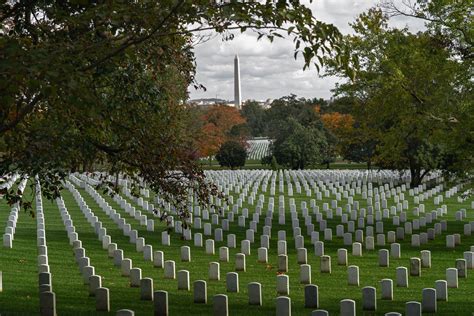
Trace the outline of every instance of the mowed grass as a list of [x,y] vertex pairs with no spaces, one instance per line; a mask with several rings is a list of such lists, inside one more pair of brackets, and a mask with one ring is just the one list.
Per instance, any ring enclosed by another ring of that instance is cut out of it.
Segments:
[[[337,161],[329,164],[329,169],[339,170],[343,169],[348,170],[363,169],[367,169],[367,163],[356,163],[344,161]],[[272,169],[271,165],[265,165],[261,163],[261,160],[257,159],[247,159],[244,167],[237,169],[243,169],[247,170],[252,169]],[[213,159],[210,165],[208,159],[203,159],[199,161],[201,166],[204,170],[230,170],[230,168],[220,166],[217,160]],[[326,164],[316,165],[314,169],[328,169]],[[377,166],[372,166],[372,170],[377,170]]]
[[[84,190],[78,188],[85,201],[106,228],[107,232],[124,252],[124,257],[132,259],[134,267],[142,268],[142,277],[153,277],[155,290],[166,290],[169,294],[169,315],[212,315],[212,297],[217,294],[228,294],[230,315],[275,315],[277,263],[277,230],[286,230],[289,261],[290,294],[293,315],[310,315],[311,309],[304,309],[304,285],[299,283],[300,268],[296,261],[296,253],[289,212],[289,199],[294,197],[299,214],[301,201],[307,201],[308,207],[311,197],[300,195],[285,198],[287,214],[286,225],[278,225],[278,214],[274,215],[268,264],[257,263],[257,253],[264,224],[264,215],[260,219],[251,254],[247,259],[247,272],[239,272],[240,293],[226,293],[225,274],[234,271],[235,254],[240,252],[240,243],[245,237],[245,228],[237,227],[237,215],[229,231],[224,233],[224,242],[215,242],[216,255],[207,255],[204,248],[195,248],[193,241],[184,241],[174,232],[169,247],[161,246],[161,232],[165,225],[155,220],[155,232],[149,232],[109,197],[105,197],[108,202],[155,250],[164,250],[166,260],[175,260],[176,271],[186,270],[190,271],[191,291],[177,291],[177,280],[164,279],[163,269],[154,268],[152,262],[145,262],[142,253],[137,252],[135,247],[112,220],[107,216]],[[422,288],[433,287],[436,280],[445,279],[445,268],[455,267],[455,260],[459,258],[474,245],[474,236],[461,236],[462,244],[452,251],[445,248],[446,234],[463,233],[463,223],[474,220],[469,200],[459,204],[455,197],[443,201],[448,207],[448,215],[442,218],[448,220],[448,231],[418,249],[410,247],[410,236],[400,241],[402,256],[399,260],[390,258],[390,267],[378,267],[378,249],[390,249],[390,244],[372,251],[363,250],[363,257],[351,256],[351,247],[343,246],[342,239],[335,237],[335,226],[341,222],[337,216],[328,221],[328,227],[333,228],[333,241],[325,241],[325,253],[332,257],[332,274],[319,273],[320,264],[304,225],[304,220],[300,215],[300,224],[308,253],[308,263],[312,268],[312,283],[318,285],[320,308],[328,310],[332,316],[339,314],[339,300],[347,298],[356,300],[358,314],[362,314],[361,289],[365,286],[377,287],[377,316],[392,311],[405,312],[405,302],[412,300],[421,301]],[[36,220],[21,211],[12,249],[0,248],[0,268],[3,272],[3,291],[0,295],[0,311],[2,315],[33,315],[39,312],[38,292],[36,232]],[[108,314],[95,312],[95,298],[90,296],[76,263],[56,204],[44,199],[43,204],[49,260],[59,315],[75,315]],[[140,289],[129,287],[129,278],[121,276],[121,269],[114,266],[92,228],[80,210],[71,193],[64,190],[63,198],[91,263],[95,268],[96,274],[102,276],[102,285],[110,289],[111,301],[111,315],[121,308],[133,309],[137,315],[151,315],[153,311],[152,301],[140,301]],[[438,302],[438,315],[470,315],[474,310],[474,275],[470,269],[467,279],[459,279],[459,288],[448,290],[449,302]],[[419,256],[422,249],[432,250],[432,265],[430,269],[423,268],[420,277],[409,277],[409,288],[396,288],[395,269],[400,266],[409,267],[409,258]],[[208,264],[213,261],[219,262],[219,247],[227,245],[225,236],[230,233],[237,234],[237,249],[229,249],[230,259],[228,263],[220,262],[220,281],[208,281]],[[347,248],[349,265],[358,265],[360,270],[360,286],[347,286],[347,266],[337,266],[337,248]],[[196,280],[206,280],[208,285],[208,304],[193,304],[192,282]],[[247,284],[251,282],[261,282],[263,289],[263,306],[248,306]],[[380,279],[389,278],[394,281],[394,301],[381,300]],[[180,262],[180,248],[183,244],[191,247],[192,262]],[[456,223],[453,213],[462,208],[468,209],[468,221]],[[6,223],[10,209],[2,200],[0,218]],[[424,202],[427,212],[436,209],[432,198]],[[395,230],[391,220],[384,219],[384,231]],[[322,203],[331,201],[332,197],[316,202],[322,211]],[[260,192],[265,195],[264,214],[267,209],[269,194]],[[256,207],[244,203],[243,207],[248,207],[251,215]],[[357,195],[361,208],[366,206],[366,202]],[[413,208],[412,199],[406,191],[406,197]],[[315,229],[320,228],[312,216]],[[433,222],[419,232],[434,226]],[[279,195],[277,191],[275,198],[277,204]],[[344,199],[337,204],[346,205]],[[410,219],[415,218],[408,212]],[[319,235],[323,241],[323,233]]]

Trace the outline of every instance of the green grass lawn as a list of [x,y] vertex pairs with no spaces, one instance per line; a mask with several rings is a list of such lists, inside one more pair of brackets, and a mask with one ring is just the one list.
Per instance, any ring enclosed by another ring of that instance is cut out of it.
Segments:
[[[367,163],[356,163],[344,161],[337,161],[330,164],[329,169],[360,169],[367,170]],[[201,167],[205,170],[229,170],[230,168],[225,167],[221,167],[216,159],[212,160],[212,164],[209,164],[209,159],[200,160]],[[240,169],[271,169],[271,165],[263,165],[260,160],[252,160],[248,159],[245,164],[246,165]],[[323,164],[317,166],[317,169],[327,169],[327,165]],[[373,171],[377,169],[376,166],[372,166]]]
[[[258,315],[275,315],[277,248],[277,230],[286,230],[289,262],[290,293],[293,315],[310,315],[311,309],[304,309],[304,285],[299,283],[299,266],[296,261],[296,256],[289,212],[289,197],[285,197],[288,224],[279,226],[276,205],[273,223],[268,265],[257,262],[257,250],[260,246],[260,235],[263,229],[269,194],[265,194],[265,203],[250,257],[247,258],[247,272],[239,272],[240,293],[226,293],[225,277],[227,272],[234,272],[235,254],[240,252],[240,241],[245,239],[245,228],[237,227],[237,215],[228,232],[224,232],[224,242],[215,242],[216,255],[207,255],[204,248],[195,248],[193,241],[182,241],[176,233],[171,236],[171,247],[161,246],[161,233],[165,224],[155,221],[155,232],[149,232],[109,197],[105,197],[109,203],[155,250],[164,250],[166,260],[175,260],[177,271],[186,270],[190,271],[191,291],[177,291],[177,280],[164,279],[163,269],[154,268],[152,262],[145,262],[142,255],[115,224],[83,189],[78,189],[85,201],[107,229],[107,233],[124,253],[124,257],[133,259],[133,266],[142,268],[142,277],[153,277],[155,290],[166,290],[169,294],[169,315],[212,315],[212,297],[217,294],[228,294],[230,315],[244,315],[251,313]],[[474,236],[461,236],[462,244],[449,251],[445,246],[447,234],[462,233],[464,222],[455,222],[454,212],[462,207],[468,209],[468,221],[474,220],[469,200],[459,204],[454,196],[444,201],[448,206],[448,215],[442,218],[448,220],[448,231],[418,249],[410,247],[410,238],[400,241],[402,257],[398,259],[390,258],[390,267],[378,267],[378,249],[390,249],[390,244],[372,251],[363,250],[363,257],[351,256],[351,247],[343,246],[342,239],[335,237],[335,227],[341,220],[336,216],[328,222],[328,227],[333,228],[333,242],[325,242],[325,253],[332,257],[332,275],[319,273],[320,263],[304,227],[304,219],[299,219],[308,252],[308,263],[312,268],[312,283],[318,285],[320,308],[328,310],[332,316],[339,314],[339,300],[347,298],[357,301],[357,312],[362,315],[361,290],[365,285],[377,287],[377,316],[392,311],[405,312],[405,302],[412,300],[421,301],[422,288],[433,287],[436,280],[445,279],[445,268],[455,267],[455,260],[459,258],[474,245]],[[0,269],[3,273],[3,290],[0,294],[0,315],[33,315],[39,312],[38,292],[36,234],[36,220],[25,213],[20,212],[12,249],[0,248]],[[57,305],[58,315],[75,315],[108,314],[95,312],[95,298],[88,295],[88,286],[84,285],[78,266],[75,262],[58,207],[44,198],[43,203],[49,259]],[[141,301],[139,289],[129,287],[129,278],[121,276],[120,268],[114,266],[100,242],[70,193],[64,189],[63,194],[64,201],[91,263],[95,268],[96,274],[102,276],[102,285],[110,289],[111,315],[121,308],[133,309],[137,315],[152,315],[154,305],[149,301]],[[459,289],[448,289],[449,302],[438,302],[438,315],[470,315],[474,310],[474,274],[470,269],[467,279],[459,279]],[[421,277],[409,277],[409,288],[396,288],[395,271],[398,266],[409,267],[409,257],[420,257],[420,251],[425,249],[432,250],[432,266],[429,270],[423,267]],[[229,232],[237,235],[237,249],[229,249],[230,261],[220,263],[221,281],[208,281],[208,263],[219,260],[219,247],[226,246],[226,236]],[[360,270],[360,286],[347,286],[347,266],[337,266],[337,248],[347,248],[349,265],[358,265]],[[248,306],[247,283],[261,282],[263,289],[263,306]],[[207,280],[208,304],[193,304],[192,281]],[[394,282],[394,301],[381,300],[380,281],[384,278],[391,278]],[[191,245],[192,262],[180,262],[180,248],[184,245]],[[0,206],[0,223],[7,223],[9,208],[2,199]],[[310,214],[309,197],[295,194],[294,198],[299,212],[301,201],[307,201]],[[391,220],[384,219],[384,231],[395,230]],[[427,212],[435,208],[432,198],[424,202]],[[330,201],[333,197],[316,202],[322,212],[322,203]],[[255,207],[244,203],[243,207],[249,207],[251,215]],[[367,204],[357,195],[361,208]],[[406,191],[406,197],[413,207],[412,199]],[[278,185],[275,200],[277,206],[278,196]],[[344,198],[338,205],[346,205]],[[408,212],[410,220],[414,218],[412,213]],[[433,227],[434,223],[421,230]],[[319,233],[322,241],[324,233]],[[318,227],[313,216],[313,223]]]

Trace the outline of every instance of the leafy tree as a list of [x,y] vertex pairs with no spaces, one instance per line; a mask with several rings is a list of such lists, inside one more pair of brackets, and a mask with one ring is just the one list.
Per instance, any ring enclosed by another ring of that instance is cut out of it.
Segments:
[[272,156],[271,159],[270,165],[273,171],[274,169],[274,171],[278,170],[279,166],[278,168],[278,164],[275,156]]
[[247,152],[244,146],[240,143],[236,141],[230,141],[224,142],[215,156],[221,166],[228,167],[232,169],[237,167],[241,167],[245,165],[246,158],[247,156]]
[[232,126],[231,128],[227,134],[228,138],[240,142],[245,147],[249,138],[250,134],[250,130],[248,124],[246,123],[242,123]]
[[286,125],[286,121],[290,118],[294,119],[302,125],[307,126],[315,127],[321,130],[323,126],[316,108],[317,104],[313,103],[313,101],[303,98],[299,98],[295,95],[289,95],[273,101],[270,108],[266,112],[266,121],[267,123],[266,134],[272,138],[278,138],[283,131],[282,126]]
[[[439,42],[439,38],[427,32],[412,34],[405,30],[390,29],[387,25],[388,18],[379,10],[372,9],[360,16],[352,26],[356,33],[345,38],[346,45],[344,49],[347,55],[343,58],[349,61],[354,69],[350,73],[333,65],[331,73],[345,76],[349,80],[335,89],[338,94],[354,98],[357,107],[363,110],[355,110],[356,120],[365,123],[360,127],[365,130],[364,135],[371,135],[376,144],[374,159],[378,166],[410,171],[412,187],[418,185],[429,171],[443,167],[449,144],[442,139],[450,134],[448,120],[439,120],[440,117],[455,117],[468,103],[472,103],[472,85],[462,64],[457,60],[451,58],[451,53]],[[455,146],[463,145],[462,141]]]
[[323,131],[316,129],[318,128],[304,126],[295,119],[290,117],[281,128],[281,132],[271,145],[271,150],[278,163],[279,164],[294,169],[303,169],[321,163],[323,159],[323,150],[326,143]]
[[250,132],[250,134],[255,137],[261,136],[265,136],[265,129],[266,125],[265,114],[265,110],[255,101],[248,101],[243,104],[241,115],[246,119]]
[[403,2],[401,5],[392,0],[383,0],[381,6],[389,16],[404,16],[424,20],[430,34],[442,39],[442,44],[452,55],[457,57],[467,63],[472,67],[472,61],[474,57],[473,42],[474,44],[474,21],[472,18],[473,4],[471,0],[448,1],[440,1],[432,0]]
[[342,114],[338,112],[332,112],[330,113],[326,113],[321,115],[321,119],[324,125],[324,127],[328,129],[333,133],[339,138],[343,138],[347,137],[347,135],[351,134],[353,128],[354,122],[354,117],[350,114]]
[[245,119],[240,115],[239,110],[234,107],[225,105],[214,105],[207,110],[204,114],[202,118],[206,123],[209,123],[214,125],[225,133],[228,133],[234,125],[245,123]]
[[354,120],[351,114],[342,114],[338,112],[329,112],[321,115],[321,119],[327,132],[326,133],[327,143],[328,145],[326,149],[326,157],[323,162],[327,164],[327,168],[329,168],[329,163],[333,162],[336,156],[343,156],[344,149],[351,140],[353,136],[353,130]]
[[338,139],[334,134],[333,132],[328,129],[325,128],[323,131],[324,138],[325,140],[322,146],[321,147],[321,163],[325,165],[328,170],[330,167],[330,163],[331,163],[335,162],[338,154]]
[[266,155],[268,156],[264,156],[261,160],[261,164],[263,165],[270,166],[272,170],[278,170],[279,168],[277,160],[275,156],[273,155]]
[[[173,1],[128,1],[98,2],[4,1],[0,7],[1,27],[0,35],[0,174],[38,175],[43,185],[43,192],[53,198],[59,195],[60,181],[71,171],[96,169],[99,164],[102,171],[130,178],[133,187],[139,186],[142,179],[155,191],[163,195],[184,210],[189,191],[194,191],[204,202],[215,189],[208,186],[196,160],[197,155],[188,127],[191,121],[184,106],[189,85],[200,86],[195,80],[195,63],[193,51],[193,35],[206,30],[212,30],[231,40],[233,36],[230,30],[244,31],[251,30],[270,40],[287,35],[295,41],[295,56],[302,55],[307,68],[314,60],[320,66],[320,58],[336,47],[341,36],[334,26],[315,20],[310,9],[298,2],[253,2],[211,3],[207,0],[191,1]],[[114,188],[113,183],[103,183]]]
[[360,125],[356,124],[352,131],[350,138],[344,141],[344,144],[340,148],[342,157],[346,160],[353,162],[360,163],[366,163],[368,171],[372,169],[372,163],[374,159],[377,144],[377,140],[371,138],[369,134],[366,134],[370,131],[366,128],[360,127]]
[[[368,132],[370,131],[366,126],[367,120],[362,118],[365,116],[358,116],[359,121],[355,121],[354,116],[357,106],[346,97],[342,101],[337,100],[326,109],[326,112],[320,116],[326,130],[326,135],[328,145],[326,149],[328,158],[324,161],[329,169],[329,163],[334,161],[334,156],[339,156],[346,160],[361,163],[367,163],[367,168],[370,170],[372,166],[372,161],[376,143]],[[343,114],[334,110],[341,109],[349,113]],[[346,104],[350,104],[349,108]]]
[[333,100],[324,107],[317,107],[318,112],[321,113],[321,118],[325,128],[329,146],[329,152],[341,157],[346,160],[360,163],[365,162],[370,171],[375,149],[377,142],[375,141],[370,129],[367,127],[370,121],[366,118],[369,115],[368,108],[361,105],[351,96],[345,95]]
[[216,105],[205,111],[201,118],[203,125],[201,132],[197,140],[199,151],[201,157],[208,157],[211,164],[212,159],[224,142],[228,140],[233,139],[244,143],[246,137],[245,120],[236,108],[224,105]]
[[222,131],[215,125],[211,123],[208,123],[203,126],[200,134],[200,138],[198,140],[199,149],[199,153],[200,157],[208,157],[210,165],[212,165],[212,158],[217,152],[222,144],[225,140]]
[[325,107],[321,107],[321,114],[337,112],[341,114],[349,114],[353,113],[354,109],[354,101],[352,98],[345,96],[341,97],[339,97],[332,100]]
[[430,113],[431,118],[438,124],[447,125],[447,130],[439,136],[447,147],[446,151],[447,157],[442,164],[444,170],[461,175],[474,168],[474,103],[472,74],[474,63],[474,21],[472,17],[473,7],[472,1],[468,0],[452,1],[436,1],[432,0],[412,2],[404,2],[400,5],[390,0],[382,1],[382,7],[388,15],[411,17],[425,21],[427,32],[431,37],[436,38],[436,45],[443,47],[450,57],[450,61],[456,61],[459,66],[457,72],[457,80],[453,87],[458,93],[454,96],[450,96],[452,109],[436,113]]
[[332,153],[328,144],[324,127],[319,115],[317,101],[319,100],[310,100],[302,98],[298,98],[294,95],[290,95],[273,101],[270,109],[266,110],[267,124],[268,135],[274,140],[270,148],[272,154],[280,165],[296,169],[302,169],[308,166],[314,166],[326,160],[331,159]]

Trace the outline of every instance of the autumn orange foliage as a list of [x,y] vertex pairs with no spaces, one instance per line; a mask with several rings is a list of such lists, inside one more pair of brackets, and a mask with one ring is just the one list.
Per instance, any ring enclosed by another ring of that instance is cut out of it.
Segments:
[[332,112],[328,113],[321,114],[321,119],[325,128],[328,130],[337,138],[337,142],[335,146],[335,150],[338,155],[343,156],[344,149],[354,136],[354,118],[349,114],[342,114],[338,112]]
[[224,105],[217,105],[208,109],[201,117],[202,123],[203,123],[200,136],[198,141],[199,147],[199,152],[201,157],[206,157],[215,155],[222,144],[229,139],[229,132],[233,126],[241,124],[246,122],[245,118],[242,117],[238,109]]
[[321,119],[325,127],[333,133],[337,138],[343,137],[347,135],[352,131],[354,122],[354,118],[349,114],[342,114],[338,112],[332,112],[330,113],[326,113],[321,115]]

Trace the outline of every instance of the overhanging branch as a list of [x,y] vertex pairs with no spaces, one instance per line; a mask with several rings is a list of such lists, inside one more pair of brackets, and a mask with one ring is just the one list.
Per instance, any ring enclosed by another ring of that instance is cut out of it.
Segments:
[[184,3],[186,1],[182,0],[175,5],[165,17],[155,28],[151,30],[149,34],[143,37],[133,40],[131,39],[127,41],[121,46],[112,52],[88,66],[83,68],[82,71],[86,71],[92,69],[96,67],[100,64],[122,52],[129,47],[139,44],[149,39],[165,25],[165,24],[176,12]]
[[41,97],[41,94],[37,94],[27,105],[20,110],[12,121],[8,123],[0,125],[0,134],[2,134],[12,129],[22,121],[26,116],[27,115],[32,112],[36,105],[39,101]]

